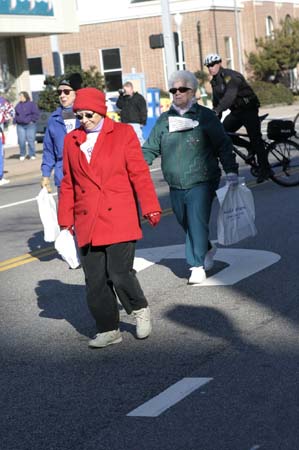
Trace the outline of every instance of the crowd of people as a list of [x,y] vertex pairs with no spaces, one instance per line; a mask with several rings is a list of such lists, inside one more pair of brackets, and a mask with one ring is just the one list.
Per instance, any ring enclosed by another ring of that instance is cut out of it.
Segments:
[[[185,70],[174,71],[169,80],[169,91],[172,97],[171,107],[159,116],[146,141],[142,138],[142,128],[147,119],[146,102],[142,95],[135,91],[132,82],[124,83],[117,102],[120,112],[121,122],[114,121],[108,117],[105,95],[100,89],[82,86],[82,78],[78,73],[61,80],[57,89],[60,105],[50,116],[43,144],[41,187],[51,192],[51,176],[54,171],[54,182],[58,192],[58,220],[60,227],[75,235],[85,276],[87,304],[96,324],[97,332],[88,345],[95,349],[122,342],[119,326],[118,299],[126,312],[136,318],[136,335],[140,340],[149,337],[152,328],[149,304],[133,269],[136,241],[142,238],[139,211],[154,228],[159,222],[162,212],[148,168],[157,157],[161,157],[161,167],[164,178],[169,187],[170,200],[175,217],[185,233],[186,247],[186,261],[191,271],[188,284],[202,284],[212,266],[216,248],[210,241],[209,226],[212,203],[219,185],[222,169],[230,183],[238,184],[238,168],[231,140],[225,130],[235,131],[243,125],[247,128],[252,147],[256,149],[260,170],[258,183],[268,178],[270,170],[262,146],[260,127],[258,120],[258,99],[242,75],[237,72],[222,67],[220,55],[210,53],[204,61],[210,73],[213,96],[213,109],[202,106],[197,102],[198,81],[193,73]],[[15,109],[0,97],[0,124],[13,119],[17,125],[21,161],[26,155],[25,144],[28,140],[30,159],[35,157],[33,135],[39,111],[26,92],[20,92],[20,100]],[[219,119],[226,109],[231,111],[222,124]]]

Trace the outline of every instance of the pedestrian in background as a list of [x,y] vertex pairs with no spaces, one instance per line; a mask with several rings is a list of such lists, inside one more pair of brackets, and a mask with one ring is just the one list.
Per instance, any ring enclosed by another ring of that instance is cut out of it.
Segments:
[[121,122],[129,124],[133,127],[136,133],[141,145],[144,143],[142,132],[142,127],[146,124],[147,118],[147,107],[146,102],[143,96],[137,92],[134,92],[134,88],[132,83],[129,81],[123,84],[123,89],[119,89],[119,97],[115,105],[121,110],[120,113]]
[[74,229],[80,252],[80,257],[85,276],[88,306],[96,322],[98,334],[88,343],[90,347],[98,348],[122,342],[122,338],[119,328],[119,313],[116,294],[128,314],[132,314],[136,320],[136,334],[139,339],[147,338],[151,331],[150,310],[133,268],[136,241],[142,237],[137,200],[139,201],[142,214],[154,226],[159,222],[161,210],[147,164],[144,160],[139,142],[133,129],[128,125],[116,122],[106,116],[107,109],[103,92],[95,88],[84,88],[77,91],[73,108],[81,124],[80,128],[73,131],[66,136],[64,145],[63,166],[64,176],[61,183],[60,196],[58,206],[58,220],[61,228]]
[[26,143],[28,143],[29,153],[29,158],[32,160],[36,159],[35,139],[36,135],[36,123],[38,119],[40,114],[39,110],[37,106],[30,98],[29,94],[25,91],[21,91],[19,94],[19,101],[15,108],[15,112],[16,112],[14,121],[17,126],[17,132],[18,142],[20,150],[20,160],[24,161],[26,157]]
[[76,96],[76,91],[81,88],[82,80],[80,73],[75,73],[70,75],[67,79],[62,80],[59,85],[57,91],[59,98],[60,106],[53,112],[48,121],[47,127],[43,143],[43,152],[41,168],[42,174],[41,187],[46,187],[49,193],[52,191],[50,179],[53,169],[54,171],[54,183],[59,191],[60,186],[63,175],[63,148],[65,135],[80,126],[80,121],[76,117],[73,111],[73,106]]
[[162,172],[170,188],[170,197],[173,211],[179,223],[186,233],[186,258],[191,267],[191,275],[189,279],[189,284],[198,284],[206,280],[206,272],[213,267],[213,259],[216,249],[209,241],[209,223],[212,203],[221,175],[219,159],[232,184],[238,182],[238,166],[236,162],[231,141],[226,134],[221,123],[213,111],[201,105],[197,104],[195,94],[198,87],[198,82],[194,74],[188,71],[178,71],[173,73],[169,80],[170,92],[173,96],[173,101],[170,109],[159,117],[143,147],[144,156],[149,165],[154,159],[161,155]]
[[4,145],[5,141],[4,134],[4,125],[8,122],[13,119],[15,114],[15,110],[12,104],[0,94],[0,187],[7,184],[11,181],[4,177]]

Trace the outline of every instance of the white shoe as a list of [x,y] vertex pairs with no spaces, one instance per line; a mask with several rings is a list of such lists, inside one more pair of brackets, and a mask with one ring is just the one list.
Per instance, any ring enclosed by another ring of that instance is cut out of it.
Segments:
[[3,178],[1,179],[0,180],[0,186],[6,185],[6,184],[10,183],[10,180]]
[[31,155],[30,160],[36,160],[36,156],[32,156]]
[[151,320],[150,315],[150,311],[149,307],[148,307],[137,310],[135,310],[131,313],[135,316],[136,320],[136,334],[138,339],[143,339],[147,338],[150,334],[152,330]]
[[115,344],[122,342],[122,337],[119,329],[115,330],[114,330],[102,333],[97,333],[95,337],[89,341],[88,346],[94,348],[100,348]]
[[27,158],[24,156],[20,156],[19,159],[21,161],[23,161]]
[[204,267],[205,271],[208,271],[212,269],[214,264],[214,257],[217,251],[217,247],[213,244],[211,244],[212,246],[210,250],[206,253],[204,261]]
[[190,269],[192,272],[190,277],[188,281],[188,284],[199,284],[206,280],[206,274],[204,269],[203,266],[199,266],[201,267],[193,267]]

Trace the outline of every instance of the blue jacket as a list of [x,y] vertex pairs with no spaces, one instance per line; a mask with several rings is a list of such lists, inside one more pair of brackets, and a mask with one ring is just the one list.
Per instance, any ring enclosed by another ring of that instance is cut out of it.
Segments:
[[36,104],[32,101],[28,101],[24,102],[20,102],[16,105],[15,110],[15,116],[14,121],[16,124],[23,125],[27,125],[32,122],[34,123],[38,120],[40,113],[38,108]]
[[[60,187],[61,181],[63,177],[63,153],[64,139],[67,133],[66,127],[62,115],[62,107],[58,107],[49,118],[45,135],[43,142],[43,157],[41,166],[42,176],[46,177],[50,177],[53,169],[54,169],[54,182],[57,187]],[[80,122],[76,119],[76,128],[80,126]]]

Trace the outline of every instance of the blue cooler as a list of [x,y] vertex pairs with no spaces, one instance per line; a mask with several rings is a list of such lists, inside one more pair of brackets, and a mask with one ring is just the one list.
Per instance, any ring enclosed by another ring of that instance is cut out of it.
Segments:
[[158,117],[160,116],[160,89],[156,88],[148,88],[147,91],[147,98],[148,116],[146,124],[142,129],[143,137],[146,140],[150,134],[151,131],[156,122]]

